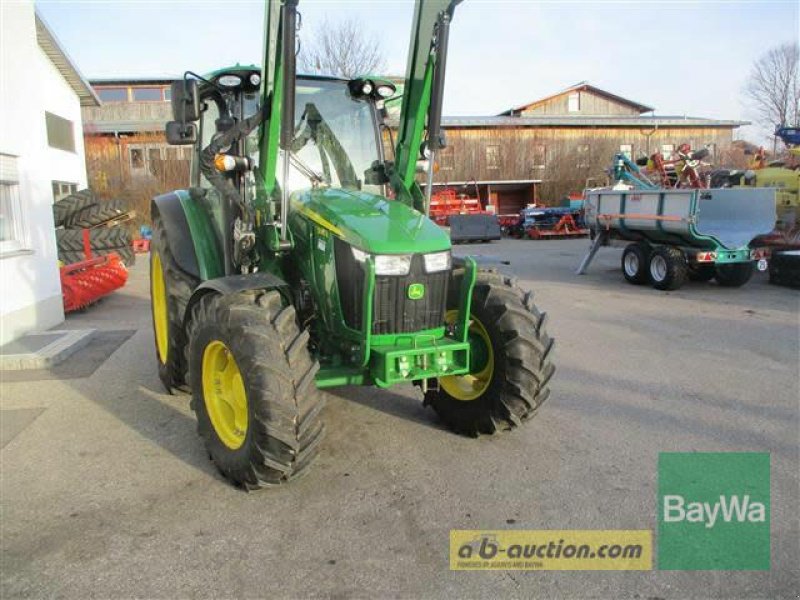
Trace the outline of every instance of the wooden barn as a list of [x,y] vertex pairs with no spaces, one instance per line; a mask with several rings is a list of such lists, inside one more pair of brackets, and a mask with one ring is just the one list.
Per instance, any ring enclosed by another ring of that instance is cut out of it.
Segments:
[[496,116],[443,118],[449,146],[437,157],[438,169],[434,177],[435,190],[450,187],[474,196],[476,188],[483,202],[492,205],[498,214],[516,213],[528,203],[537,202],[556,205],[568,192],[579,191],[587,184],[604,184],[604,169],[610,166],[614,153],[621,152],[635,158],[660,151],[667,157],[682,143],[688,143],[694,148],[708,147],[713,162],[732,145],[734,131],[747,122],[683,116],[655,116],[653,108],[605,91],[584,82],[553,95],[508,110]]
[[133,181],[164,180],[174,174],[167,171],[180,171],[179,179],[187,178],[181,185],[188,183],[188,163],[191,157],[191,148],[169,146],[166,142],[164,132],[165,123],[171,119],[170,86],[172,79],[162,78],[96,79],[89,81],[103,104],[98,107],[88,107],[83,109],[84,134],[89,181],[101,191],[105,188],[122,188]]
[[[619,96],[583,82],[557,93],[493,116],[443,118],[449,146],[437,156],[438,169],[434,177],[435,189],[452,188],[493,207],[497,214],[513,214],[532,202],[556,204],[568,193],[579,191],[588,184],[605,184],[605,172],[615,153],[622,152],[634,157],[660,151],[667,156],[683,142],[695,148],[708,147],[712,162],[731,146],[734,131],[747,122],[694,117],[656,115],[652,107]],[[167,146],[163,132],[164,123],[171,119],[169,78],[121,78],[90,81],[103,106],[83,108],[84,131],[89,179],[95,187],[124,188],[134,181],[141,187],[166,189],[186,184],[191,148]],[[389,125],[396,124],[400,101],[388,100]]]

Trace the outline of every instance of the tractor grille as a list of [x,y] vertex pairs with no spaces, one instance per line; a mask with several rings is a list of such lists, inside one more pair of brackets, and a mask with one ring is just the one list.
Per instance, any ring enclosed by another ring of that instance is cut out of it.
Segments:
[[[409,333],[441,326],[443,322],[449,277],[448,271],[430,274],[425,273],[423,255],[415,253],[408,276],[376,276],[373,304],[372,334]],[[357,331],[362,329],[363,305],[364,269],[353,257],[351,249],[347,243],[335,238],[335,257],[338,287],[342,311],[346,324]],[[415,283],[425,285],[424,298],[417,300],[408,299],[408,287]]]

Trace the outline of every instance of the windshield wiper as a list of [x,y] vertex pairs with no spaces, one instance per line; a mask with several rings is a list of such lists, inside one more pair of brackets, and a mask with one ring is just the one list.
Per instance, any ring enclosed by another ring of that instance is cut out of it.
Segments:
[[305,163],[296,155],[290,152],[289,159],[292,165],[305,176],[309,178],[314,184],[321,184],[325,183],[325,179]]

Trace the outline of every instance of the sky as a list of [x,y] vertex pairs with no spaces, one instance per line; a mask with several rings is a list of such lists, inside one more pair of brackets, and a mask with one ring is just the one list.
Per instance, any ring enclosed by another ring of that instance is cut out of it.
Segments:
[[[745,120],[753,118],[741,91],[753,61],[773,46],[800,38],[800,2],[792,0],[665,2],[651,0],[582,2],[517,0],[466,0],[457,7],[451,30],[444,105],[445,115],[491,115],[554,93],[582,81],[657,109],[655,114]],[[105,1],[39,0],[36,7],[86,78],[125,76],[177,76],[187,70],[203,72],[238,62],[260,64],[264,2],[194,0],[190,1]],[[354,18],[362,25],[366,35],[377,38],[385,51],[388,74],[404,74],[413,8],[411,0],[300,0],[299,9],[302,15],[301,45],[323,22]],[[738,136],[760,143],[763,133],[753,126],[741,129]]]

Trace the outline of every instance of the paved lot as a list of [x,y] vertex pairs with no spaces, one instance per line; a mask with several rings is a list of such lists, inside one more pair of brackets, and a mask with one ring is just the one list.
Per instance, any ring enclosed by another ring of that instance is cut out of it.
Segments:
[[[471,440],[444,431],[410,386],[387,392],[348,387],[330,394],[324,415],[329,429],[321,457],[308,477],[287,487],[249,494],[233,489],[219,478],[201,446],[186,397],[163,395],[156,374],[149,319],[146,260],[140,259],[126,288],[85,313],[69,318],[66,326],[135,331],[90,377],[2,384],[2,410],[11,431],[2,448],[2,597],[143,597],[351,597],[617,597],[640,598],[735,597],[795,597],[800,589],[798,453],[798,292],[769,286],[762,275],[739,291],[698,283],[669,294],[625,285],[618,268],[619,250],[602,250],[586,277],[572,275],[587,244],[586,240],[538,242],[510,241],[458,248],[506,259],[551,317],[549,328],[557,338],[557,371],[550,400],[534,421],[514,434]],[[656,528],[656,465],[659,451],[767,451],[772,453],[772,568],[771,572],[454,572],[448,571],[448,531],[452,528]]]

